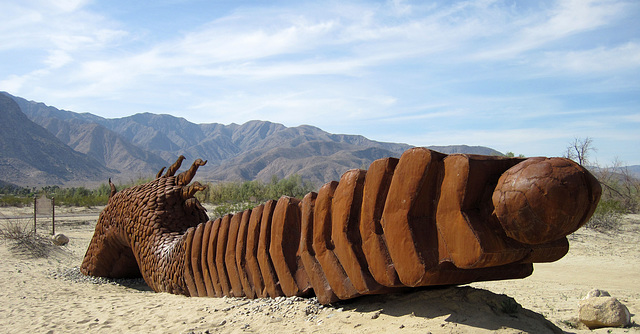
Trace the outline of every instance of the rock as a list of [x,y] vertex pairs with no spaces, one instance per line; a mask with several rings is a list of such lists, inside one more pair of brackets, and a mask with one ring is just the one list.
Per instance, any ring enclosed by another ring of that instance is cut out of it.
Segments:
[[598,289],[594,289],[590,291],[589,291],[585,297],[582,300],[587,299],[595,297],[607,297],[611,296],[607,291]]
[[59,233],[52,237],[52,241],[55,245],[60,246],[62,246],[68,244],[69,240],[69,238],[63,234]]
[[629,324],[631,316],[629,311],[626,306],[613,297],[607,296],[599,296],[582,300],[580,303],[579,314],[579,320],[591,329],[605,327],[622,327]]

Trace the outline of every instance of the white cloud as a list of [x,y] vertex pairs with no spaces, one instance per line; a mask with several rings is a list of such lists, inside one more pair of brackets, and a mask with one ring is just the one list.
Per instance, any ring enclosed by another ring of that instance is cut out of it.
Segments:
[[[429,106],[420,106],[418,112],[409,112],[394,114],[387,114],[377,120],[379,120],[391,123],[403,123],[428,120],[433,121],[441,120],[446,122],[449,119],[461,117],[469,117],[469,112],[459,108],[458,106],[454,106],[449,104],[443,103]],[[429,111],[429,109],[435,109],[441,111]]]
[[548,52],[544,53],[542,58],[538,60],[537,65],[541,67],[550,69],[555,71],[559,70],[578,74],[599,73],[609,73],[614,72],[640,69],[640,44],[633,42],[627,42],[625,44],[613,47],[606,47],[602,46],[588,50],[553,52]]
[[16,76],[18,75],[11,75],[4,80],[0,80],[0,86],[2,90],[10,92],[19,92],[25,83],[26,82],[30,79],[29,75]]
[[51,0],[49,1],[43,1],[64,12],[73,12],[85,6],[89,1],[87,0]]
[[617,18],[626,14],[625,10],[629,7],[626,3],[612,0],[560,0],[554,8],[547,12],[543,11],[535,14],[527,13],[525,17],[516,17],[506,26],[502,32],[504,39],[498,42],[495,46],[474,55],[478,59],[498,59],[511,58],[532,50],[538,49],[552,42],[558,41],[577,34],[587,32],[612,23]]
[[0,27],[0,49],[38,49],[43,48],[47,49],[54,48],[70,51],[86,47],[103,47],[114,40],[126,36],[126,32],[118,28],[114,22],[100,15],[84,9],[87,1],[39,1],[32,3],[28,1],[12,2],[0,2],[0,19],[3,23]]
[[409,4],[405,3],[407,2],[403,0],[388,0],[388,4],[392,9],[394,14],[400,16],[410,14],[412,10],[413,6]]
[[[588,101],[573,105],[574,100],[622,92],[629,95],[638,91],[638,79],[634,78],[640,65],[640,45],[638,39],[624,25],[632,20],[639,6],[626,0],[551,0],[543,2],[514,2],[498,0],[424,2],[396,0],[380,2],[294,2],[284,5],[244,5],[225,13],[214,8],[198,17],[209,22],[195,26],[165,23],[159,31],[176,30],[169,36],[160,34],[146,21],[119,21],[81,0],[59,2],[0,2],[0,58],[23,60],[0,70],[0,89],[61,107],[78,106],[79,110],[110,115],[145,111],[171,113],[199,122],[239,123],[253,119],[266,119],[290,125],[309,124],[346,132],[389,136],[385,139],[423,145],[460,143],[489,145],[517,152],[516,144],[526,146],[563,140],[562,134],[578,135],[597,126],[606,102],[584,108]],[[635,101],[627,101],[627,106],[636,107]],[[610,122],[626,122],[616,118]]]
[[62,50],[54,50],[52,51],[51,51],[48,57],[44,62],[48,65],[48,67],[52,69],[56,69],[61,67],[71,62],[73,59],[68,53]]
[[[88,11],[85,7],[89,1],[62,0],[64,1],[36,1],[0,2],[0,19],[3,23],[0,27],[0,57],[14,58],[3,62],[10,65],[0,70],[0,85],[11,93],[45,100],[49,103],[53,103],[65,97],[72,98],[92,95],[87,93],[91,91],[97,92],[101,90],[108,91],[105,87],[97,87],[100,80],[78,81],[74,74],[83,68],[82,63],[94,61],[89,59],[105,52],[126,37],[128,33],[119,28],[117,24],[101,15]],[[110,87],[116,88],[115,84]]]
[[629,123],[640,123],[640,113],[633,113],[635,114],[624,115],[623,117],[623,121]]
[[537,25],[523,29],[524,37],[529,41],[537,40],[541,42],[545,42],[549,40],[555,40],[573,34],[594,29],[595,28],[609,23],[611,19],[620,14],[624,7],[620,2],[604,0],[563,0],[558,2],[556,9],[551,11],[547,20]]
[[263,91],[233,91],[198,99],[191,105],[187,106],[189,118],[199,122],[240,123],[255,119],[266,119],[292,126],[307,124],[324,127],[337,122],[345,124],[359,123],[369,119],[383,117],[389,108],[396,104],[396,99],[392,96],[373,94],[360,87],[349,89],[345,86],[325,87],[319,85],[314,87],[304,87],[300,89],[274,87]]
[[183,55],[189,55],[189,60],[198,63],[214,63],[236,61],[254,60],[276,55],[285,55],[311,49],[316,46],[315,40],[331,31],[334,23],[330,22],[311,23],[304,22],[289,22],[286,26],[269,29],[256,28],[245,30],[238,26],[239,30],[231,31],[227,28],[216,25],[187,35],[179,41],[162,46],[158,49],[159,53],[178,58]]

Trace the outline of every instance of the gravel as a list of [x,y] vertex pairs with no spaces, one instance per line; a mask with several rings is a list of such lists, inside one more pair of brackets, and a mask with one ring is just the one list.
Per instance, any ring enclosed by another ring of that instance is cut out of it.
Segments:
[[[274,298],[263,298],[253,299],[229,297],[220,297],[223,304],[216,307],[204,306],[202,310],[209,313],[216,313],[221,312],[226,314],[227,320],[223,320],[218,326],[241,323],[245,319],[257,314],[268,316],[271,322],[279,322],[285,319],[295,317],[299,314],[307,321],[321,323],[320,316],[332,317],[334,312],[342,312],[343,308],[337,308],[320,304],[316,297],[304,298],[295,296],[291,297],[282,296]],[[59,279],[74,283],[94,284],[101,285],[106,284],[122,286],[138,290],[151,291],[142,278],[126,279],[116,279],[87,276],[81,273],[79,266],[70,268],[61,268],[51,271],[51,276],[55,279]],[[247,326],[243,330],[249,330],[249,325],[242,323]]]
[[60,279],[71,282],[76,283],[106,284],[125,286],[128,287],[146,285],[146,283],[143,278],[133,278],[129,279],[123,278],[116,279],[100,277],[87,276],[81,273],[79,267],[73,267],[71,268],[63,268],[55,270],[52,270],[51,274],[54,279]]
[[[228,312],[233,310],[235,314],[243,314],[248,315],[253,313],[278,314],[283,311],[294,310],[302,304],[307,304],[302,307],[304,314],[312,320],[316,316],[326,307],[318,302],[317,297],[305,298],[295,296],[289,297],[264,298],[252,299],[229,297],[220,297],[229,306],[219,309],[214,309],[211,311],[217,311]],[[51,276],[55,279],[60,279],[74,283],[104,284],[117,285],[127,287],[134,287],[147,286],[143,278],[133,278],[129,279],[121,278],[117,279],[100,277],[86,276],[80,272],[80,268],[78,266],[69,268],[61,268],[51,271]],[[341,312],[342,308],[335,310]]]

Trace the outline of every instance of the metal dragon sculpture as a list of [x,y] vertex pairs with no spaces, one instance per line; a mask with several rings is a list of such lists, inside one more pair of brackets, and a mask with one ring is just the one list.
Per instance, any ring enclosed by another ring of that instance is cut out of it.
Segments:
[[567,236],[585,224],[593,213],[601,195],[600,184],[585,168],[565,158],[510,158],[459,154],[447,155],[424,148],[412,148],[400,157],[375,160],[368,170],[349,170],[336,182],[330,182],[301,199],[288,197],[272,200],[246,211],[210,220],[194,194],[206,188],[197,182],[190,184],[198,168],[207,162],[199,159],[185,172],[175,175],[183,160],[183,155],[162,176],[162,169],[153,181],[117,192],[113,186],[108,204],[101,214],[81,267],[83,274],[107,277],[142,277],[154,291],[195,296],[229,296],[253,298],[284,296],[315,296],[324,304],[368,294],[389,293],[399,288],[470,283],[476,281],[524,278],[533,272],[533,263],[556,261],[568,252]]

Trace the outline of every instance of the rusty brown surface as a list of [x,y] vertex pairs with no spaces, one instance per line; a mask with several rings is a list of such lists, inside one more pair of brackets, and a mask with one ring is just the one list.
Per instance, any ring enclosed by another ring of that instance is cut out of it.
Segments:
[[315,296],[324,304],[368,294],[386,293],[398,288],[469,283],[475,281],[523,278],[533,273],[533,263],[556,261],[568,252],[567,236],[586,223],[595,210],[601,191],[599,182],[582,166],[564,158],[508,158],[458,154],[448,155],[422,148],[412,148],[397,158],[375,160],[368,170],[349,170],[339,180],[328,183],[301,199],[285,197],[267,202],[249,210],[209,221],[205,210],[193,195],[206,188],[197,182],[191,182],[198,168],[207,162],[198,158],[186,172],[175,175],[185,157],[180,156],[162,177],[162,169],[153,181],[118,192],[112,184],[109,202],[101,214],[81,267],[85,275],[112,277],[143,277],[152,290],[192,296],[239,297]]

